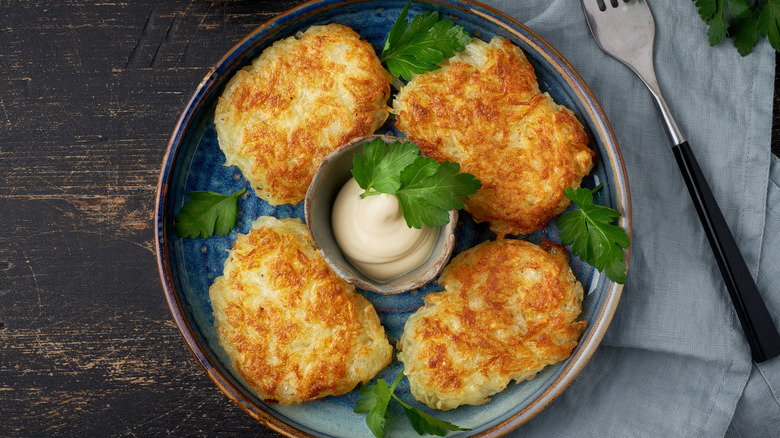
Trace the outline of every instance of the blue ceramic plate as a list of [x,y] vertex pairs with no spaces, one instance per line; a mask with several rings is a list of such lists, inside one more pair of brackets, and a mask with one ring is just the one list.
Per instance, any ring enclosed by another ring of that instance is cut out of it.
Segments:
[[[273,207],[256,197],[237,167],[224,167],[224,157],[219,148],[213,122],[216,102],[229,78],[275,41],[317,24],[338,23],[352,27],[380,53],[388,33],[406,1],[321,1],[309,2],[271,20],[246,37],[218,63],[201,83],[182,115],[170,141],[160,174],[155,215],[158,264],[165,295],[175,320],[194,356],[222,391],[248,413],[266,425],[289,436],[363,437],[371,434],[365,424],[365,416],[351,412],[358,397],[356,392],[292,406],[261,402],[237,375],[216,339],[208,288],[219,274],[237,233],[247,233],[253,220],[262,215],[303,218],[303,204]],[[525,26],[495,10],[477,3],[447,0],[411,3],[410,16],[434,9],[464,28],[472,35],[488,41],[495,35],[507,38],[523,49],[535,68],[542,90],[549,92],[557,102],[571,108],[586,127],[599,162],[583,185],[591,188],[603,182],[604,188],[598,192],[596,202],[617,209],[623,214],[620,224],[631,234],[630,200],[623,162],[612,130],[595,98],[580,77],[556,51]],[[448,412],[433,412],[436,416],[472,430],[448,434],[452,436],[499,436],[519,426],[546,407],[572,381],[592,355],[607,328],[623,289],[589,266],[572,257],[571,266],[586,290],[581,318],[589,323],[570,359],[545,369],[533,380],[511,385],[483,406],[464,406]],[[190,191],[203,190],[231,193],[245,186],[249,190],[239,201],[238,225],[226,238],[182,239],[175,236],[172,223]],[[405,319],[421,305],[423,296],[441,288],[434,283],[419,290],[389,297],[363,292],[376,308],[392,344],[400,337]],[[456,253],[492,236],[483,225],[476,225],[463,213],[457,228]],[[388,436],[416,436],[399,409],[389,410]],[[544,237],[560,241],[554,219],[546,228],[527,237],[537,243]],[[401,398],[426,412],[432,411],[414,400],[404,379],[397,390]],[[400,363],[394,362],[377,376],[391,382],[400,370]],[[378,133],[399,134],[389,121]]]

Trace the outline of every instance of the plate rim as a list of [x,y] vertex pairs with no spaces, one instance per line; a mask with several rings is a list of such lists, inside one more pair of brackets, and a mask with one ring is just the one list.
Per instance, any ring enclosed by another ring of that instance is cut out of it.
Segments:
[[[168,236],[164,220],[168,203],[169,179],[180,150],[182,137],[189,129],[197,112],[203,105],[203,98],[215,84],[222,71],[227,70],[249,48],[247,44],[280,22],[290,19],[307,9],[317,12],[351,4],[375,2],[377,0],[310,0],[275,16],[255,28],[224,54],[199,83],[178,120],[168,142],[158,179],[155,200],[154,226],[155,230],[155,250],[158,272],[167,304],[178,329],[191,353],[208,376],[226,396],[257,421],[283,435],[296,438],[313,436],[283,421],[250,400],[226,377],[203,351],[204,346],[196,337],[180,300],[171,276],[172,270],[167,245]],[[617,185],[616,195],[621,215],[619,225],[632,237],[632,206],[625,163],[616,137],[604,110],[582,77],[558,51],[527,26],[495,8],[473,0],[415,0],[414,3],[440,4],[463,9],[508,31],[521,40],[530,41],[550,63],[557,66],[556,70],[563,71],[565,82],[575,89],[586,105],[586,109],[599,117],[591,117],[597,124],[600,136],[605,139],[605,146],[615,159],[608,161],[617,180],[623,184]],[[520,411],[487,430],[471,436],[480,437],[501,436],[521,426],[547,407],[564,391],[579,374],[595,352],[612,320],[625,285],[610,281],[604,305],[596,315],[586,338],[581,338],[577,344],[581,346],[572,356],[558,377],[534,400]],[[629,265],[631,250],[631,245],[624,252],[624,264]]]

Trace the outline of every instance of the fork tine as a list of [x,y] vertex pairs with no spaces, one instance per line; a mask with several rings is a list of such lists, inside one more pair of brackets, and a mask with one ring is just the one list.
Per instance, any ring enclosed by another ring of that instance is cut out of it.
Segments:
[[[620,0],[595,0],[596,5],[598,8],[598,10],[603,12],[608,9],[608,5],[614,8],[618,8],[620,5]],[[583,4],[586,8],[589,7],[587,0],[583,0]],[[633,0],[623,0],[623,3],[628,3]]]
[[673,118],[658,86],[653,65],[653,41],[655,34],[655,23],[647,0],[625,0],[621,8],[618,0],[609,0],[610,9],[605,0],[581,0],[586,20],[596,42],[602,50],[630,67],[642,80],[653,95],[673,145],[673,152],[704,228],[750,347],[753,359],[757,363],[780,355],[780,336],[734,239],[688,143]]
[[607,10],[607,2],[611,0],[582,0],[581,2],[583,7],[587,13],[592,14],[596,14],[603,11]]

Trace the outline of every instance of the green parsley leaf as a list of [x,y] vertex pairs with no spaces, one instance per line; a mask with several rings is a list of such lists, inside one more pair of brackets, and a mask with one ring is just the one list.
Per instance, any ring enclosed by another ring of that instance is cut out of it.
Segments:
[[360,197],[370,196],[380,193],[395,195],[398,200],[405,219],[409,228],[421,228],[423,224],[432,227],[446,224],[449,220],[449,211],[453,209],[463,209],[465,201],[481,187],[481,182],[469,173],[460,173],[460,164],[446,161],[440,164],[431,158],[421,157],[418,146],[411,142],[394,142],[388,145],[378,138],[364,145],[363,156],[354,155],[352,173],[359,185],[364,191]]
[[408,26],[407,16],[410,5],[409,1],[404,7],[396,20],[389,33],[383,49],[382,56],[392,47],[398,46]]
[[[366,413],[372,411],[378,403],[379,398],[378,397],[376,391],[377,384],[363,385],[358,391],[358,393],[361,397],[357,402],[353,412],[358,413]],[[386,381],[385,384],[386,387]]]
[[709,27],[708,32],[710,46],[714,46],[721,42],[726,35],[725,12],[725,0],[695,0],[695,4],[698,9],[700,17],[706,22]]
[[693,0],[701,18],[708,26],[709,44],[714,47],[726,37],[733,38],[733,42],[741,56],[745,56],[750,53],[758,42],[758,36],[768,37],[770,43],[776,50],[780,51],[780,0],[753,1],[743,0]]
[[745,56],[750,53],[758,42],[758,34],[756,24],[756,20],[751,18],[740,18],[735,20],[729,30],[729,35],[734,37],[734,45],[741,56]]
[[226,236],[234,226],[236,214],[238,196],[244,193],[246,189],[242,189],[230,195],[226,195],[209,191],[197,191],[186,193],[190,198],[184,205],[174,221],[174,227],[177,235],[181,237],[188,237],[192,238],[200,236],[204,238],[210,237],[215,231],[218,236]]
[[413,75],[435,70],[439,68],[437,64],[463,50],[471,41],[470,35],[460,26],[456,25],[449,19],[439,20],[439,13],[435,11],[429,11],[424,14],[416,15],[409,24],[406,18],[410,4],[408,2],[391,29],[385,44],[380,60],[385,63],[393,76],[402,77],[407,81],[412,79]]
[[378,379],[377,384],[366,385],[360,388],[358,392],[361,397],[357,402],[353,412],[358,413],[368,413],[366,419],[366,424],[373,434],[378,438],[384,438],[384,431],[387,415],[387,408],[394,390],[400,380],[400,374],[390,388],[384,379]]
[[391,391],[386,382],[382,379],[380,379],[375,387],[376,399],[376,405],[368,412],[367,419],[367,425],[377,438],[382,438],[384,435],[384,431],[387,415],[387,408],[391,398]]
[[577,255],[583,260],[606,274],[608,278],[618,283],[626,283],[626,267],[623,263],[623,248],[627,248],[630,244],[630,239],[622,228],[612,224],[614,219],[621,216],[619,212],[610,208],[593,204],[593,193],[601,187],[598,187],[592,191],[582,187],[575,190],[569,187],[564,190],[564,195],[577,205],[579,209],[573,210],[560,216],[558,220],[561,241],[565,245],[571,245],[572,252]]
[[620,284],[625,284],[627,278],[626,271],[626,267],[622,260],[614,260],[604,271],[607,277]]
[[441,436],[446,434],[445,430],[464,431],[469,429],[459,427],[446,421],[440,420],[415,408],[401,400],[393,392],[404,375],[403,369],[390,387],[384,379],[378,379],[377,383],[361,387],[358,391],[361,397],[357,402],[353,412],[360,413],[368,412],[365,422],[375,437],[382,438],[386,435],[384,430],[386,422],[388,405],[391,398],[396,400],[402,407],[412,427],[421,435],[426,433]]
[[780,0],[768,0],[761,11],[757,18],[756,27],[762,37],[768,37],[771,45],[778,51],[780,51]]
[[400,403],[410,424],[419,435],[428,434],[439,436],[446,436],[446,430],[455,431],[466,431],[471,429],[466,428],[462,428],[449,422],[438,419],[409,405],[401,400],[393,394],[393,398]]
[[[429,178],[435,174],[439,164],[431,158],[419,158],[410,166],[403,170],[401,174],[402,188],[396,194],[407,224],[411,228],[422,228],[423,224],[433,227],[445,224],[449,221],[449,211],[431,205],[426,198],[426,184]],[[431,190],[437,190],[433,186]]]
[[752,17],[752,11],[749,4],[744,0],[728,0],[729,11],[734,17],[741,18],[748,18]]
[[460,164],[447,161],[440,164],[430,158],[420,158],[415,160],[413,164],[402,171],[400,177],[401,186],[396,193],[408,227],[419,228],[424,224],[430,227],[444,225],[449,221],[449,209],[460,209],[464,207],[463,199],[467,199],[481,187],[481,182],[472,175],[466,173],[460,174]]
[[718,11],[718,7],[719,5],[718,0],[694,0],[700,16],[702,20],[706,22],[712,18]]
[[403,142],[395,141],[388,146],[381,138],[376,138],[364,145],[363,150],[363,156],[355,155],[353,159],[353,167],[352,174],[360,186],[367,192],[372,189],[377,192],[391,194],[396,192],[400,187],[399,175],[403,169],[413,163],[421,154],[417,145],[411,142]]

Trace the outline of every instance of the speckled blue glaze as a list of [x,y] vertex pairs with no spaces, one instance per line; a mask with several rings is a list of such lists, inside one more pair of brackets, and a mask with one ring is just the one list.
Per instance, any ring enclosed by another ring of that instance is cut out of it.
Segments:
[[[380,53],[387,34],[405,2],[392,0],[342,2],[325,0],[308,3],[268,22],[241,41],[204,79],[185,110],[171,139],[160,175],[155,218],[157,233],[156,246],[161,279],[172,314],[192,352],[211,378],[227,395],[252,416],[278,431],[293,436],[366,436],[365,416],[351,412],[357,397],[356,392],[292,406],[281,406],[260,401],[233,370],[223,350],[217,343],[208,291],[215,278],[221,275],[227,252],[238,233],[248,232],[254,219],[262,215],[303,218],[303,204],[273,207],[256,197],[238,168],[224,166],[225,158],[218,145],[213,119],[216,102],[228,80],[272,43],[316,24],[341,23],[354,29]],[[555,100],[573,110],[585,126],[597,155],[598,164],[582,184],[591,188],[603,182],[604,188],[596,194],[596,202],[623,212],[620,224],[631,234],[630,200],[623,162],[613,133],[595,98],[576,73],[554,50],[523,25],[484,5],[454,1],[430,2],[412,2],[410,16],[433,9],[462,26],[472,35],[488,41],[496,35],[508,38],[523,49],[536,71],[541,89],[550,93]],[[588,321],[588,326],[570,360],[545,369],[533,380],[511,385],[486,405],[461,407],[452,411],[435,413],[438,417],[473,430],[448,434],[452,436],[498,436],[522,424],[544,408],[570,383],[590,357],[600,341],[616,307],[622,289],[573,256],[570,266],[587,291],[581,318]],[[228,236],[205,239],[180,239],[173,233],[172,220],[187,198],[186,192],[202,189],[231,194],[241,188],[248,188],[238,205],[238,225]],[[441,290],[439,285],[432,283],[422,289],[399,295],[387,296],[362,292],[374,305],[392,343],[400,337],[406,318],[420,306],[425,294]],[[485,224],[475,224],[468,214],[463,213],[457,227],[456,254],[484,240],[494,238]],[[391,408],[388,422],[389,436],[416,436],[398,408]],[[543,229],[524,238],[537,243],[543,238],[560,241],[554,220]],[[405,379],[396,390],[404,400],[426,411],[431,411],[413,399]],[[393,380],[402,367],[395,362],[380,372],[378,378]],[[389,120],[378,133],[401,135]]]

